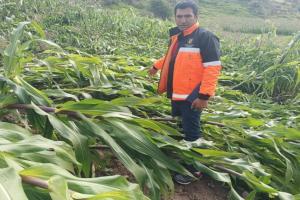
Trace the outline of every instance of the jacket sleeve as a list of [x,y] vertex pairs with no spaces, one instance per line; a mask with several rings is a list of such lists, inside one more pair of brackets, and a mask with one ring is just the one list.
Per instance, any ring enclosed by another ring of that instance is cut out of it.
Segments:
[[162,69],[164,63],[165,57],[165,56],[161,58],[156,61],[153,65],[154,68],[158,70]]
[[213,34],[209,32],[205,35],[203,42],[204,41],[200,48],[203,61],[204,70],[203,77],[199,91],[199,98],[208,100],[210,96],[214,96],[217,84],[218,78],[219,77],[222,66],[221,67],[220,57],[221,53],[220,52],[220,46],[219,39]]

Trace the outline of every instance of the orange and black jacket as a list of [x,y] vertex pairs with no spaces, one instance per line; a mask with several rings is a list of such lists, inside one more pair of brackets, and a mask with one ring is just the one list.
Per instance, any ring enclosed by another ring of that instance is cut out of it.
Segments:
[[160,81],[159,80],[158,92],[161,93],[167,92],[167,97],[173,100],[186,100],[196,90],[198,98],[207,100],[209,97],[214,95],[217,83],[217,80],[221,70],[220,53],[220,48],[219,39],[212,33],[204,29],[199,27],[198,22],[191,27],[183,31],[181,31],[177,28],[170,29],[170,42],[168,50],[165,56],[155,62],[153,67],[161,70]]

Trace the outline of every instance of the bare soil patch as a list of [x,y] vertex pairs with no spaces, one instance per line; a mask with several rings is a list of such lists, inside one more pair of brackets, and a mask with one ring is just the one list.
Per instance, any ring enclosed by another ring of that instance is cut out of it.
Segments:
[[[188,185],[180,185],[175,183],[175,192],[172,197],[171,197],[167,200],[226,200],[229,190],[224,184],[216,181],[204,174],[202,178]],[[114,174],[119,174],[126,177],[130,182],[135,182],[134,178],[131,174],[118,160],[114,158],[110,162],[109,166],[111,169],[111,175]]]
[[208,176],[204,175],[201,179],[192,183],[188,185],[183,185],[175,184],[175,193],[173,197],[169,200],[226,200],[227,198],[228,193],[228,189],[221,183],[215,181]]

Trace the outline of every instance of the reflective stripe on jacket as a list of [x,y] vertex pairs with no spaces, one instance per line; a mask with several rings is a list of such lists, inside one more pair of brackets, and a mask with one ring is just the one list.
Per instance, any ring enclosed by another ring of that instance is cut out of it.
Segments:
[[[158,91],[160,94],[166,92],[168,87],[167,86],[169,75],[173,73],[172,89],[172,100],[185,100],[200,83],[199,94],[199,98],[206,99],[214,95],[217,83],[217,80],[221,70],[220,53],[220,47],[218,38],[210,32],[202,28],[201,29],[197,23],[182,32],[181,33],[177,27],[170,30],[170,43],[169,48],[165,56],[155,62],[154,67],[161,70],[160,80],[158,87]],[[175,58],[174,66],[170,67],[170,63],[174,46],[178,46],[178,52]],[[170,69],[175,71],[169,73]],[[178,43],[178,45],[174,44]]]

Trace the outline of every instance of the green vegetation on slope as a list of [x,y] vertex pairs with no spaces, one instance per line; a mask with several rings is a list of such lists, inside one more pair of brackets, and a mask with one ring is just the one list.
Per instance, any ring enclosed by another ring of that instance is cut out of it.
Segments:
[[[256,34],[265,33],[274,28],[277,28],[277,34],[284,35],[290,35],[300,30],[300,25],[299,21],[300,17],[300,2],[297,0],[286,1],[256,0],[209,0],[197,0],[200,10],[200,18],[205,26],[217,31],[234,32],[252,33]],[[102,0],[105,6],[113,5],[113,7],[127,5],[131,5],[140,10],[143,14],[152,15],[165,19],[166,18],[173,19],[173,8],[177,1],[155,0],[156,1],[115,0]]]

